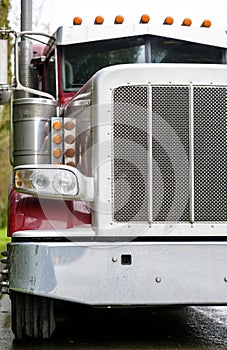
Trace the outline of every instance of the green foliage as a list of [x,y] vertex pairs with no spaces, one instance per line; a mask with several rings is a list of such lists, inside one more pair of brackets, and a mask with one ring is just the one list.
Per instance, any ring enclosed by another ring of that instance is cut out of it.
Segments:
[[0,228],[2,228],[6,227],[7,223],[7,201],[0,200]]
[[0,26],[2,27],[4,24],[8,29],[9,27],[8,14],[10,7],[10,0],[1,0],[0,3]]
[[[11,6],[10,4],[10,0],[0,0],[0,28],[5,27],[6,29],[10,29],[8,17],[9,10]],[[9,120],[10,112],[9,103],[8,105],[3,107],[3,110],[0,116],[0,131],[1,139],[8,132],[9,128]],[[8,78],[8,82],[10,83],[12,75],[11,70],[11,63],[9,58],[8,63],[8,73],[9,71]],[[10,57],[11,49],[12,49],[11,42],[10,38],[9,37],[8,53],[8,57]]]
[[7,229],[5,226],[4,228],[0,228],[0,254],[3,251],[7,250],[7,246],[6,246],[7,244],[10,240],[9,236],[8,238],[7,235]]
[[0,227],[1,227],[5,226],[7,218],[7,212],[8,190],[8,185],[10,177],[11,170],[11,166],[9,160],[9,137],[8,133],[4,134],[3,131],[5,130],[1,130],[0,133],[1,134],[0,141],[0,162],[1,166],[0,169],[0,180],[1,178],[0,185]]
[[[10,0],[0,0],[0,28],[5,27],[6,29],[10,29],[10,27],[8,17],[9,10],[11,7]],[[11,79],[11,63],[9,59],[8,61],[8,65],[9,79],[9,83]],[[12,48],[11,45],[11,39],[9,40],[8,53],[8,57],[10,57],[10,53]]]
[[[10,111],[10,107],[8,103],[0,113],[0,181],[0,228],[5,227],[7,219],[7,205],[8,189],[7,191],[10,176],[11,168],[9,161],[9,127]],[[0,0],[0,28],[5,27],[6,29],[10,29],[9,25],[8,14],[10,7],[10,0]],[[10,59],[8,69],[9,75],[8,79],[9,83],[11,79],[11,72]],[[9,40],[8,53],[8,57],[10,57],[11,43]]]
[[[10,123],[9,119],[10,113],[10,107],[8,103],[7,105],[3,106],[3,110],[1,115],[0,118],[0,130],[1,140],[4,137],[8,136],[10,127]],[[8,154],[7,155],[8,157]]]

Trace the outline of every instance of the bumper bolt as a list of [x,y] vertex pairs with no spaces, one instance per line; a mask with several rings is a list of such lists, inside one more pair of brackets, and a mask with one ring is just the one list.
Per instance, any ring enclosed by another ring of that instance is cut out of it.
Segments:
[[160,277],[156,277],[155,280],[158,284],[159,283],[161,282],[161,278]]

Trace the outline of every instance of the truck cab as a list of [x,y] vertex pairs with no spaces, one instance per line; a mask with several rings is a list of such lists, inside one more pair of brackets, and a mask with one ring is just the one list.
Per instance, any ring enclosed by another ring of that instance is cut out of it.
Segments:
[[[5,257],[9,268],[8,277],[3,286],[10,294],[12,305],[12,326],[16,338],[49,338],[54,330],[54,301],[61,300],[97,307],[118,306],[123,307],[147,305],[226,305],[226,292],[227,211],[226,190],[226,149],[227,39],[225,31],[213,29],[210,21],[206,20],[196,29],[189,19],[184,19],[181,26],[175,26],[171,17],[167,17],[160,26],[153,26],[147,15],[141,17],[140,24],[124,25],[121,15],[116,17],[115,24],[105,26],[100,18],[91,26],[84,26],[78,18],[74,19],[75,26],[59,28],[38,56],[37,51],[29,64],[36,71],[35,88],[18,84],[15,89],[28,95],[21,97],[16,90],[12,104],[12,155],[13,177],[9,198],[9,234],[12,238]],[[30,318],[29,307],[33,307],[36,317]],[[21,79],[17,73],[17,82]]]

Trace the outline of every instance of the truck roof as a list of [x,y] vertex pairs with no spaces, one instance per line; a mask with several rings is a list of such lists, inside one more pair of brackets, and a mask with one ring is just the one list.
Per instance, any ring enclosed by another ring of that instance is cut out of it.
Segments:
[[152,35],[198,43],[219,47],[227,48],[227,34],[225,30],[219,29],[200,27],[192,27],[169,25],[135,24],[137,25],[130,24],[114,25],[79,25],[59,27],[55,34],[56,42],[57,45],[68,45],[76,43],[83,43],[93,41],[106,40],[133,36]]

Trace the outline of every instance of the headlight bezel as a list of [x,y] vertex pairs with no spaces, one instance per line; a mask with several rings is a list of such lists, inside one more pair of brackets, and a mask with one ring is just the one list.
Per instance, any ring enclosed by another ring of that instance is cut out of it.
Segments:
[[[61,199],[77,199],[79,192],[79,187],[78,178],[76,172],[72,170],[70,166],[49,166],[45,165],[33,166],[25,165],[27,166],[18,166],[14,168],[14,187],[16,191],[40,197],[52,198]],[[60,183],[57,184],[57,178],[65,180],[64,186],[60,186]],[[69,180],[69,188],[67,191],[67,177]]]

